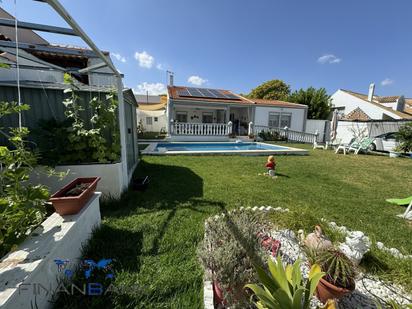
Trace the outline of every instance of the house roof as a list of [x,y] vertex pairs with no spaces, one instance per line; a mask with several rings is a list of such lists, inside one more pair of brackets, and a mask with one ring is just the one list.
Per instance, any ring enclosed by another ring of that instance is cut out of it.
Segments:
[[[223,94],[232,95],[236,98],[221,98],[197,97],[193,97],[180,96],[179,93],[180,90],[186,90],[191,87],[179,86],[168,86],[168,91],[169,97],[175,100],[184,101],[191,101],[217,103],[223,103],[246,104],[250,104],[254,103],[249,100],[228,90],[219,89],[208,89],[210,90],[215,90]],[[197,88],[200,89],[207,89],[209,88]]]
[[358,107],[343,117],[343,120],[352,120],[367,121],[372,119],[360,108]]
[[198,102],[209,103],[225,103],[243,105],[253,105],[272,106],[290,108],[307,108],[307,106],[302,104],[293,103],[277,100],[253,99],[247,98],[240,95],[234,93],[228,90],[219,89],[199,88],[200,89],[207,89],[220,92],[220,93],[237,97],[235,98],[220,98],[198,97],[193,97],[179,96],[179,90],[184,90],[191,87],[177,86],[168,86],[169,97],[175,100],[184,101]]
[[[361,99],[367,103],[372,104],[388,112],[395,114],[404,119],[412,119],[412,106],[409,104],[412,104],[412,99],[406,99],[405,97],[405,107],[403,112],[395,110],[389,107],[383,105],[380,103],[387,103],[396,102],[396,100],[401,96],[373,96],[373,97],[372,101],[368,101],[368,96],[364,94],[359,93],[348,90],[340,89],[342,91],[358,98]],[[391,100],[393,101],[388,101]]]
[[254,102],[254,104],[258,105],[275,106],[279,107],[298,108],[307,108],[307,106],[302,104],[295,103],[278,100],[274,100],[258,99],[249,99]]

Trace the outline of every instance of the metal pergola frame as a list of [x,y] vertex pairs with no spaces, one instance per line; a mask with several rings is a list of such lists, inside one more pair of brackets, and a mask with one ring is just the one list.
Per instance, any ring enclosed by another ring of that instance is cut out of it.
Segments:
[[[109,67],[116,77],[117,82],[118,110],[121,150],[121,157],[123,177],[123,188],[127,187],[129,178],[127,166],[126,132],[123,90],[122,74],[117,70],[113,64],[96,45],[88,35],[83,30],[80,26],[61,4],[56,0],[33,0],[35,1],[47,3],[62,17],[71,28],[64,28],[40,24],[17,21],[17,27],[23,29],[27,29],[53,33],[80,37],[88,46],[92,50],[68,50],[64,48],[56,46],[47,46],[35,44],[30,44],[6,41],[0,41],[0,46],[42,51],[55,52],[63,52],[67,54],[77,55],[92,56],[100,58],[102,62],[77,71],[79,73],[91,72],[104,67]],[[0,21],[0,26],[15,27],[16,21],[1,18]]]

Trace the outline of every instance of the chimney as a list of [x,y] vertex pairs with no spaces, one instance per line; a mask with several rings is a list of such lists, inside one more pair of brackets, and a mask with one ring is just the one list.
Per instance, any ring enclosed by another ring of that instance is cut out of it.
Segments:
[[396,110],[400,112],[404,112],[405,105],[405,101],[404,96],[400,96],[397,100],[396,105]]
[[170,71],[167,71],[169,81],[168,79],[168,82],[169,86],[174,86],[174,73]]
[[368,101],[372,102],[374,94],[375,86],[374,82],[373,84],[372,82],[369,87],[368,97]]

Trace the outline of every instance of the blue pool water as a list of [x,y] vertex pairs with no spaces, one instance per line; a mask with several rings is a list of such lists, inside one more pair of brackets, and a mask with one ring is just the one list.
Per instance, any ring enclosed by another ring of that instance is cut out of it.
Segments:
[[267,150],[269,151],[273,150],[277,151],[282,150],[287,150],[291,148],[286,147],[261,143],[251,142],[239,142],[237,143],[158,143],[153,152],[176,151],[188,152],[197,151],[251,151],[255,150],[256,151]]

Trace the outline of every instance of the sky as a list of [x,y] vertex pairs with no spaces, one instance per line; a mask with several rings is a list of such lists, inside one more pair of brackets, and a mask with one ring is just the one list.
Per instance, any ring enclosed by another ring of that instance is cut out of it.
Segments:
[[[330,95],[340,88],[366,93],[371,82],[376,83],[376,95],[404,95],[412,98],[412,0],[387,1],[365,0],[311,0],[111,0],[61,0],[62,4],[100,48],[110,52],[116,67],[125,75],[124,84],[136,92],[156,94],[165,92],[166,70],[174,72],[176,85],[229,89],[238,93],[246,93],[263,82],[273,79],[283,79],[294,90],[311,86],[318,88],[325,87]],[[68,26],[47,4],[31,0],[0,0],[0,6],[21,20],[58,26]],[[51,42],[86,46],[80,39],[66,36],[41,33],[43,37]]]

